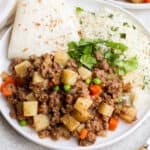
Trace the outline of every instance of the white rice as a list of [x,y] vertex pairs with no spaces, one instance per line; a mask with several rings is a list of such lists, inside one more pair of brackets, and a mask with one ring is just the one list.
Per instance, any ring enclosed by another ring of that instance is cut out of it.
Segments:
[[[81,13],[77,15],[80,20],[82,37],[95,39],[96,38],[101,38],[107,40],[111,40],[115,42],[119,42],[123,43],[128,46],[128,50],[126,52],[127,59],[133,56],[137,56],[138,60],[138,69],[131,73],[128,73],[124,78],[124,82],[130,82],[135,86],[141,88],[145,88],[146,90],[150,90],[150,40],[147,35],[145,35],[141,28],[136,25],[135,24],[132,20],[128,19],[128,17],[122,13],[120,12],[111,10],[107,8],[104,9],[104,10],[100,12],[92,13],[84,11]],[[126,38],[124,39],[120,37],[120,33],[124,33],[126,34]],[[117,28],[119,30],[115,31],[112,31],[112,27],[113,29]]]

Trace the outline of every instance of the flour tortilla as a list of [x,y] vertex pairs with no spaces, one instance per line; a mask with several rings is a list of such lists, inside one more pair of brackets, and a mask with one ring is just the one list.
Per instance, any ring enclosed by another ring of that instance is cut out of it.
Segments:
[[10,58],[17,58],[15,57],[27,58],[31,55],[35,54],[35,55],[39,56],[45,53],[49,53],[53,51],[60,50],[67,50],[67,45],[68,41],[78,41],[79,39],[78,30],[79,32],[79,24],[76,17],[75,18],[75,13],[73,9],[69,6],[69,1],[63,0],[19,0],[18,2],[18,6],[15,20],[12,34],[9,47],[8,56]]

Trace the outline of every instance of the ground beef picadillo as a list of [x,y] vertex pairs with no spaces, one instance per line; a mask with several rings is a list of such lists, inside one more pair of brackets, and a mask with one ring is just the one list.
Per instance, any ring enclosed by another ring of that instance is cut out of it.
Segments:
[[[64,67],[58,63],[54,61],[54,54],[46,54],[40,57],[35,56],[31,56],[27,61],[29,61],[31,65],[27,69],[27,74],[22,78],[18,77],[15,70],[15,66],[26,60],[21,58],[14,59],[10,65],[10,69],[11,75],[16,83],[14,88],[13,86],[13,93],[11,96],[7,96],[7,101],[12,107],[10,114],[12,118],[16,118],[18,121],[22,120],[26,120],[28,125],[34,128],[33,116],[25,116],[21,107],[17,108],[19,103],[20,104],[27,101],[27,95],[32,92],[34,97],[38,102],[38,114],[42,114],[46,115],[49,119],[49,126],[42,130],[38,131],[39,137],[43,138],[50,137],[56,140],[61,137],[65,137],[67,139],[73,136],[77,138],[79,142],[79,145],[84,146],[94,143],[96,140],[96,136],[106,136],[109,125],[110,118],[113,117],[119,118],[122,108],[127,104],[122,101],[118,101],[118,97],[122,95],[124,91],[130,91],[129,85],[124,85],[120,77],[116,74],[108,63],[103,58],[100,53],[96,52],[95,56],[98,62],[92,70],[92,79],[97,78],[101,80],[100,86],[102,90],[101,94],[96,95],[92,95],[90,90],[90,86],[95,83],[87,83],[83,80],[78,71],[78,66],[76,62],[70,58],[67,62]],[[67,127],[61,122],[61,117],[67,114],[71,115],[74,110],[74,105],[79,97],[88,97],[92,100],[92,104],[87,110],[91,116],[87,121],[81,123],[83,127],[87,130],[87,135],[84,139],[80,138],[80,134],[77,129],[70,132]],[[72,85],[70,90],[66,92],[63,88],[63,84],[61,79],[64,69],[69,69],[77,73],[78,77],[76,83]],[[113,112],[111,116],[103,115],[98,112],[99,106],[104,103],[114,108]],[[41,75],[44,80],[39,84],[33,84],[32,79],[35,71]],[[59,86],[59,90],[54,90],[54,86]]]

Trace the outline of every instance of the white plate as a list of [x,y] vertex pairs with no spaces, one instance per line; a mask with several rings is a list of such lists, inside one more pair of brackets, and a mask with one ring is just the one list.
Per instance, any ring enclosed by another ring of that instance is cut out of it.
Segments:
[[125,0],[106,0],[104,1],[108,1],[119,5],[125,8],[132,9],[150,9],[150,3],[141,3],[139,4],[135,3],[131,3]]
[[[118,129],[114,132],[109,132],[107,137],[103,138],[97,137],[97,140],[95,144],[88,147],[82,147],[78,146],[76,139],[66,140],[62,139],[57,141],[54,141],[49,138],[45,139],[40,139],[36,133],[31,129],[27,127],[22,127],[18,124],[16,120],[11,119],[9,115],[9,107],[4,98],[0,94],[0,109],[2,114],[11,126],[14,128],[21,134],[28,139],[36,143],[44,146],[49,148],[65,150],[72,150],[79,149],[77,150],[86,149],[91,149],[91,150],[108,146],[109,145],[117,142],[122,139],[126,137],[138,128],[148,116],[150,114],[149,112],[149,108],[147,107],[144,108],[137,121],[134,123],[130,125],[126,124],[122,122],[119,125]],[[72,0],[73,7],[79,6],[85,9],[95,11],[93,10],[98,10],[104,7],[108,7],[117,11],[120,11],[124,13],[130,18],[138,25],[142,28],[144,33],[148,36],[150,36],[150,35],[147,29],[130,13],[117,6],[111,4],[107,2],[104,2],[100,0],[96,1],[97,0]],[[6,70],[9,64],[9,60],[7,58],[7,52],[10,33],[10,29],[4,36],[2,41],[0,43],[0,57],[1,55],[0,64],[0,72]]]

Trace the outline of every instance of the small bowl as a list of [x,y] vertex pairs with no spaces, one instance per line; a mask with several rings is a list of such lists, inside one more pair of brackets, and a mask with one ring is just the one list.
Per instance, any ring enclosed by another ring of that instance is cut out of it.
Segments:
[[115,4],[119,5],[125,8],[130,9],[138,10],[139,8],[141,10],[150,9],[150,3],[132,3],[128,2],[125,0],[104,0],[110,2],[111,2]]

